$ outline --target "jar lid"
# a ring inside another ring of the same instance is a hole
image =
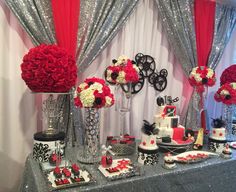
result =
[[[41,141],[49,141],[64,140],[65,138],[65,134],[64,132],[60,132],[53,134],[45,134],[45,132],[38,132],[34,134],[34,140]]]

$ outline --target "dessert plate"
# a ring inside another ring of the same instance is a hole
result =
[[[236,142],[230,142],[229,145],[231,148],[236,149]]]
[[[140,168],[132,163],[130,159],[126,158],[122,159],[117,159],[113,160],[112,164],[111,166],[106,168],[101,165],[99,165],[98,169],[102,174],[104,176],[109,180],[115,180],[119,179],[132,177],[134,176],[138,176],[142,174]]]
[[[62,176],[60,178],[56,178],[56,177],[53,172],[53,169],[50,170],[50,169],[43,171],[44,175],[44,179],[45,178],[50,191],[51,191],[73,187],[87,185],[95,182],[95,178],[88,172],[88,170],[83,167],[81,167],[80,172],[78,176],[71,172],[71,166],[67,167],[71,174],[67,178],[63,173]],[[61,167],[60,169],[62,169]]]
[[[188,141],[184,141],[180,143],[172,142],[168,143],[162,142],[158,143],[158,145],[163,146],[177,147],[181,147],[193,144],[193,141],[191,140],[186,140]]]
[[[185,152],[174,156],[173,157],[176,162],[185,163],[194,163],[203,161],[211,157],[215,156],[219,156],[218,154],[206,151],[187,151],[189,152]]]

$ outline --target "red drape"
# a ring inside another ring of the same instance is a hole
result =
[[[196,40],[197,52],[198,66],[207,66],[208,60],[212,45],[214,33],[215,13],[215,2],[208,0],[195,0],[194,5],[195,25]],[[205,113],[206,112],[202,111],[201,116],[201,125],[204,130],[206,130],[206,118]],[[201,93],[201,99],[200,103],[202,110],[204,107],[204,103],[203,98]]]
[[[56,35],[57,44],[62,47],[66,49],[71,55],[75,57],[76,53],[77,39],[78,24],[79,20],[80,8],[80,0],[53,0],[51,1],[52,5],[52,10],[53,14],[54,24]]]
[[[208,58],[211,50],[213,39],[214,33],[215,13],[215,2],[208,0],[195,0],[194,10],[195,12],[195,24],[196,42],[197,50],[198,66],[207,66]]]

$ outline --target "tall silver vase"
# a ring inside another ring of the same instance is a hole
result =
[[[95,163],[100,161],[100,139],[99,114],[99,110],[96,108],[85,108],[84,111],[84,138],[83,147],[80,151],[78,155],[78,160],[83,163]]]
[[[226,137],[227,137],[227,141],[236,141],[236,105],[227,105],[223,104],[223,119],[226,123],[226,128],[227,132]]]

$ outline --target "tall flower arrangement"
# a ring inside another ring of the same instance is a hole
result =
[[[233,119],[233,113],[235,109],[236,101],[236,65],[231,65],[231,66],[225,69],[222,74],[220,78],[220,82],[221,86],[220,87],[215,94],[214,97],[217,102],[221,102],[224,104],[223,107],[223,111],[222,116],[226,123],[227,135],[227,140],[230,141],[236,141],[236,135],[234,129],[232,125]]]
[[[75,85],[77,77],[77,68],[76,63],[74,58],[70,55],[62,48],[56,45],[47,45],[43,44],[31,49],[30,49],[28,53],[23,57],[23,61],[21,65],[21,69],[22,73],[21,75],[27,86],[34,92],[67,92]]]
[[[225,69],[222,74],[220,78],[220,82],[221,86],[215,94],[214,97],[217,102],[221,102],[227,105],[232,105],[236,104],[236,65],[231,65],[231,66]]]
[[[106,85],[104,80],[96,77],[91,77],[93,78],[88,78],[82,83],[78,86],[76,90],[76,94],[74,98],[74,102],[77,107],[84,108],[85,113],[84,114],[84,124],[85,128],[84,143],[84,149],[83,147],[84,152],[78,156],[78,160],[82,162],[89,163],[94,163],[100,161],[100,138],[99,115],[98,109],[104,107],[111,107],[114,103],[114,97],[110,90],[110,88]]]

